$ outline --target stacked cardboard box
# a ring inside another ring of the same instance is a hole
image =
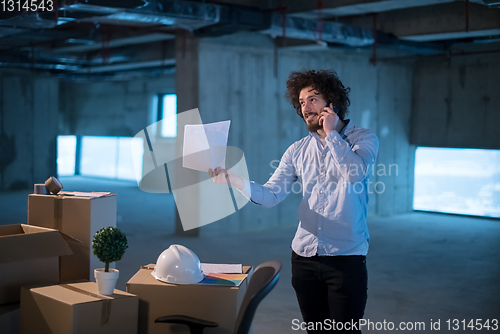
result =
[[[59,280],[59,256],[68,255],[72,253],[59,231],[51,229],[40,227],[21,224],[0,226],[0,305],[19,301],[21,286],[29,284],[56,284]]]
[[[71,237],[68,243],[74,255],[60,257],[60,281],[64,282],[82,279],[93,280],[93,270],[104,266],[93,254],[91,245],[93,236],[100,228],[111,226],[116,227],[116,214],[117,208],[116,195],[112,194],[102,197],[85,197],[30,194],[28,200],[28,224],[56,229]],[[110,265],[114,269],[114,262]]]
[[[19,324],[19,304],[21,287],[26,284],[53,284],[59,282],[59,256],[71,254],[71,250],[59,231],[46,228],[21,224],[0,226],[0,333],[13,334],[18,332]]]
[[[184,325],[173,324],[155,323],[155,319],[162,316],[173,315],[184,315],[220,323],[218,327],[205,329],[207,333],[218,333],[222,334],[233,333],[238,312],[253,268],[244,266],[242,271],[248,275],[238,286],[212,285],[198,284],[180,285],[165,283],[157,280],[151,275],[154,265],[149,265],[141,268],[127,283],[127,292],[139,296],[139,334],[189,333],[188,327]]]
[[[137,334],[138,298],[131,294],[117,290],[110,296],[99,295],[96,283],[92,282],[81,282],[83,283],[65,284],[32,288],[23,287],[21,297],[21,317],[20,334],[107,334],[111,333],[130,334]]]
[[[252,267],[243,267],[247,276],[234,286],[197,284],[179,285],[160,282],[151,275],[154,264],[140,269],[127,283],[127,293],[116,290],[112,296],[103,296],[98,294],[96,282],[67,283],[78,280],[93,280],[93,270],[103,265],[92,253],[92,237],[101,227],[116,226],[116,198],[114,194],[98,198],[33,194],[28,197],[28,225],[18,225],[0,226],[0,315],[0,319],[9,329],[0,327],[0,332],[16,333],[19,325],[22,334],[34,333],[67,334],[131,333],[152,334],[170,332],[187,333],[187,328],[181,325],[155,324],[154,320],[160,316],[180,314],[218,322],[220,327],[208,329],[207,333],[229,333],[233,331],[237,315],[252,271]]]

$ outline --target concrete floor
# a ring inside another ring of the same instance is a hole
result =
[[[431,322],[441,321],[441,332],[448,332],[446,320],[450,319],[467,320],[482,319],[482,324],[488,319],[500,319],[500,266],[498,260],[500,249],[500,220],[416,212],[390,217],[370,217],[368,221],[371,235],[370,251],[367,259],[369,274],[369,294],[365,317],[374,326],[382,326],[386,321],[385,330],[364,330],[363,333],[387,333],[391,321],[396,328],[403,322],[423,322],[425,330],[414,331],[421,333],[433,332],[430,327]],[[193,238],[174,236],[174,202],[172,196],[167,194],[147,194],[140,191],[134,182],[116,181],[78,177],[61,178],[66,190],[95,191],[110,191],[118,194],[118,207],[117,226],[127,234],[130,246],[123,259],[116,264],[121,272],[117,288],[124,290],[126,281],[144,264],[154,263],[160,253],[174,243],[182,244],[193,250],[203,262],[226,263],[238,263],[255,266],[267,260],[278,259],[284,264],[278,285],[261,304],[254,319],[254,333],[288,333],[303,332],[292,330],[292,320],[301,318],[293,290],[291,286],[290,245],[296,227],[241,234],[229,234],[216,237]],[[26,222],[27,212],[27,192],[0,193],[1,213],[0,224]],[[461,328],[450,333],[494,333],[493,329],[480,331]]]

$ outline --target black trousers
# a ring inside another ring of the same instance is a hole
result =
[[[363,316],[367,298],[367,280],[366,257],[361,255],[347,256],[323,256],[303,257],[292,251],[292,285],[295,289],[303,320],[306,324],[322,322],[327,326],[306,326],[308,333],[361,333],[359,326],[351,328],[351,323],[358,323]],[[337,323],[342,322],[342,327]],[[347,322],[347,326],[349,330],[345,330]],[[334,328],[341,329],[333,331]]]

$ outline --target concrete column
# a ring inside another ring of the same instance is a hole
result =
[[[176,78],[175,85],[177,97],[177,109],[179,113],[199,107],[199,40],[186,31],[182,30],[177,33],[175,46],[176,68]],[[176,234],[184,236],[188,236],[199,237],[199,229],[195,229],[187,231],[183,230],[178,212],[176,212]],[[182,156],[182,141],[184,134],[184,124],[178,122],[177,127],[176,157]],[[200,205],[200,200],[198,197],[194,198],[179,198],[183,195],[178,195],[175,201],[188,201],[192,203],[193,208],[198,208]],[[175,176],[175,171],[172,172]]]
[[[7,71],[1,73],[0,132],[0,190],[18,190],[33,189],[33,183],[42,183],[51,175],[56,175],[56,143],[58,120],[58,79],[42,76],[35,76],[29,72]]]
[[[33,177],[35,183],[42,183],[50,176],[55,176],[57,172],[57,144],[59,104],[59,82],[57,78],[45,78],[35,78],[33,81],[33,130],[32,134],[33,144]]]

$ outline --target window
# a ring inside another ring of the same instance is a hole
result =
[[[82,136],[82,145],[80,165],[80,174],[90,176],[98,176],[110,178],[116,178],[116,168],[118,157],[117,137]]]
[[[76,144],[77,138],[73,135],[62,135],[57,137],[57,174],[60,176],[71,176],[75,174],[76,152]]]
[[[175,138],[177,135],[177,123],[176,119],[177,109],[177,99],[175,94],[167,94],[163,96],[163,110],[162,119],[171,119],[176,120],[171,122],[163,122],[162,124],[161,135],[164,137]]]
[[[500,217],[500,150],[471,149],[434,148],[426,147],[417,147],[415,161],[414,195],[413,208],[417,210],[430,211],[493,217]]]
[[[161,136],[167,138],[175,138],[177,135],[177,99],[176,94],[161,94],[153,97],[153,123],[157,122],[158,128],[154,129],[157,132],[151,135],[156,135],[156,133],[160,133]]]
[[[138,166],[133,165],[133,156],[138,155],[138,161],[142,161],[143,153],[143,142],[130,137],[83,136],[81,139],[81,149],[79,153],[76,149],[77,136],[58,136],[57,142],[58,148],[57,168],[59,176],[66,176],[75,175],[75,167],[79,167],[79,174],[89,176],[94,176],[126,180],[137,180],[136,175],[142,175],[142,164]],[[76,155],[80,155],[79,166],[76,166]]]

